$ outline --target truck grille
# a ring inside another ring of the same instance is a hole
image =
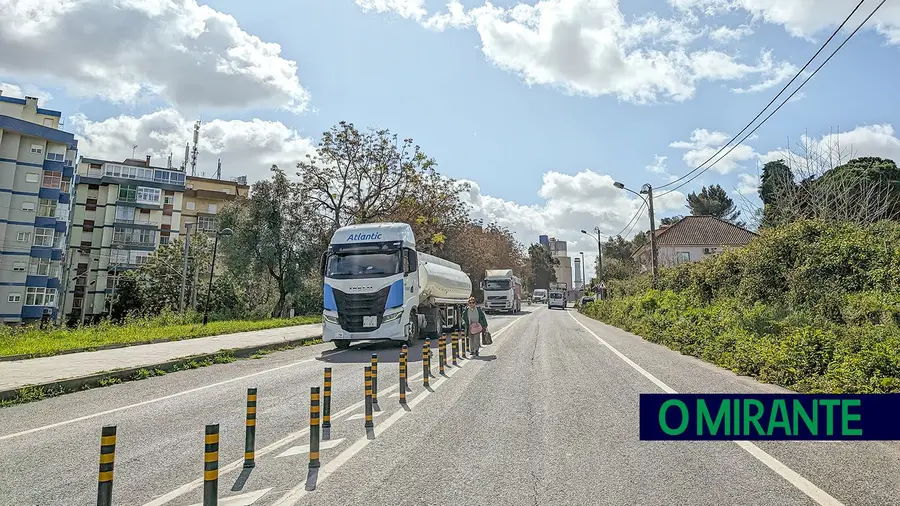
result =
[[[339,322],[342,329],[349,332],[368,332],[380,327],[383,319],[386,302],[390,289],[390,285],[374,293],[347,293],[333,288],[334,297],[337,308]],[[377,316],[377,326],[373,328],[363,327],[363,316]]]
[[[503,301],[507,299],[507,296],[503,295],[500,295],[496,296],[489,296],[488,295],[487,300],[491,301],[494,300]]]

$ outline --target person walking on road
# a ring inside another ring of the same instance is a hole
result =
[[[481,308],[476,306],[476,299],[470,296],[467,307],[462,311],[462,319],[464,326],[466,336],[469,341],[470,348],[474,356],[479,356],[482,334],[486,331],[488,326],[485,314]]]

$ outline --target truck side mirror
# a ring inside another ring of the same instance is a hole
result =
[[[320,265],[320,270],[321,274],[323,277],[325,276],[327,260],[328,256],[328,252],[327,251],[322,254]]]

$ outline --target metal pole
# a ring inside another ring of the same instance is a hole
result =
[[[585,253],[581,252],[581,256],[582,276],[582,284],[581,288],[583,293],[585,293],[587,284],[586,279],[586,271],[584,254]]]
[[[82,305],[80,317],[79,325],[83,325],[85,321],[86,313],[86,308],[88,299],[89,289],[88,291],[89,283],[89,275],[91,267],[92,260],[89,255],[88,262],[88,267],[85,273],[85,279],[84,292],[82,301]]]
[[[189,262],[188,262],[191,224],[185,224],[186,229],[184,250],[183,269],[180,297],[180,302],[179,306],[182,313],[185,311],[185,296]]]
[[[648,182],[645,187],[648,197],[649,216],[650,224],[650,242],[651,250],[652,270],[653,286],[656,288],[658,279],[658,258],[655,234],[655,224],[653,198],[653,191],[652,187]]]
[[[213,277],[214,266],[216,257],[217,249],[217,245],[219,237],[217,232],[214,242],[214,247],[210,269],[210,277],[208,285],[208,289],[204,309],[203,325],[206,325],[208,322],[208,314],[210,299]]]

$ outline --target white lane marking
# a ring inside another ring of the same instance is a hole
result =
[[[140,402],[96,413],[75,418],[68,420],[34,428],[11,434],[0,436],[0,441],[11,439],[38,432],[51,429],[110,414],[167,400],[232,383],[296,366],[305,363],[315,361],[315,358],[309,358],[281,366],[234,378],[211,384]]]
[[[346,421],[359,420],[364,418],[365,414],[363,413],[357,413],[350,416],[345,419]],[[377,412],[373,412],[373,418],[381,415],[385,413],[382,411],[375,411]]]
[[[430,384],[430,390],[424,390],[408,402],[409,411],[401,409],[393,413],[389,418],[375,426],[373,432],[376,439],[409,412],[417,405],[434,392],[461,369],[457,367],[446,372],[446,376],[440,377]],[[317,487],[342,466],[369,444],[372,440],[366,435],[356,441],[348,448],[320,468],[316,482]],[[303,497],[307,494],[306,483],[305,480],[286,493],[270,506],[294,506]],[[524,316],[516,319],[492,335],[498,338]]]
[[[841,502],[806,479],[751,442],[747,441],[732,441],[738,446],[744,450],[820,505],[825,506],[845,506]],[[664,391],[671,394],[677,394],[677,392],[624,355],[577,319],[573,314],[569,313],[570,317],[603,345],[625,362]]]
[[[219,506],[249,506],[253,504],[273,488],[264,489],[235,496],[223,498],[217,501]],[[191,506],[204,506],[200,503],[199,503]]]
[[[203,479],[199,478],[165,494],[144,505],[145,506],[162,506],[183,495],[188,493],[202,485]],[[307,434],[310,431],[308,427],[291,434],[257,451],[256,456],[257,461],[263,456],[276,450]],[[335,413],[332,417],[336,419],[363,406],[365,401],[359,401]],[[243,467],[243,458],[220,468],[219,476]],[[387,395],[398,389],[399,385],[395,384],[387,388],[379,390],[379,396]],[[423,370],[407,378],[410,384],[424,375]],[[495,335],[499,335],[519,319],[518,318],[499,330]]]
[[[275,458],[279,458],[309,453],[309,443],[304,445],[301,445],[292,447],[275,457]],[[325,440],[320,443],[320,450],[327,450],[335,447],[345,440],[343,438],[332,440]]]

